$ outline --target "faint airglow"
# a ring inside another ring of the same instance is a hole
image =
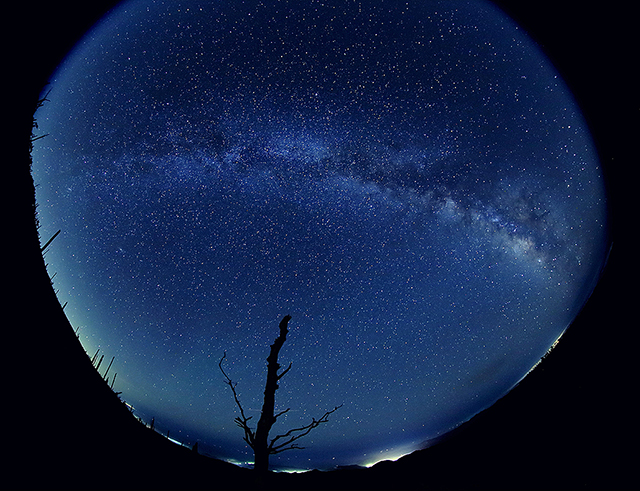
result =
[[[298,474],[303,473],[310,472],[310,469],[306,469],[286,468],[274,468],[270,470],[274,471],[272,472],[277,472],[293,474]]]
[[[526,374],[521,377],[515,385],[514,383],[514,387],[516,386],[540,364],[558,344],[564,332],[563,331],[556,339],[542,357],[526,372]]]
[[[255,466],[253,461],[241,461],[234,459],[225,459],[226,462],[233,464],[240,467],[247,468]]]
[[[380,462],[385,461],[396,461],[418,449],[418,446],[414,443],[413,443],[390,449],[381,450],[377,455],[378,456],[372,458],[373,460],[367,462],[362,464],[365,467],[369,468],[375,465]]]
[[[280,467],[271,467],[269,471],[280,473],[293,473],[293,474],[309,472],[311,469],[290,468]],[[254,464],[254,461],[241,461],[234,459],[224,459],[225,462],[244,468],[253,468]]]

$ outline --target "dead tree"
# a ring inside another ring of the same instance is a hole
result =
[[[269,440],[269,433],[273,425],[279,417],[287,413],[291,409],[288,408],[275,414],[275,393],[278,388],[278,381],[291,369],[292,363],[279,374],[278,354],[286,339],[288,331],[288,323],[292,316],[286,315],[279,324],[279,335],[271,346],[270,353],[268,357],[267,377],[261,414],[255,430],[251,429],[248,423],[252,416],[247,417],[239,400],[235,385],[221,366],[226,356],[226,351],[219,363],[219,367],[232,391],[237,406],[241,415],[235,418],[235,422],[244,432],[244,441],[254,450],[254,469],[258,472],[264,473],[269,469],[269,455],[293,449],[304,449],[295,442],[309,433],[315,428],[328,421],[328,416],[340,408],[342,404],[326,412],[318,419],[313,418],[310,423],[301,427],[292,429]]]

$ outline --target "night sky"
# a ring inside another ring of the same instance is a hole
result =
[[[276,393],[276,410],[291,409],[272,429],[273,436],[343,404],[323,425],[299,442],[308,448],[272,456],[272,464],[295,468],[323,468],[399,457],[472,417],[510,390],[556,342],[590,294],[607,252],[605,193],[596,153],[580,112],[560,77],[525,33],[486,2],[232,2],[146,2],[125,2],[83,39],[50,80],[48,101],[36,114],[40,132],[50,135],[34,144],[33,165],[42,243],[62,229],[45,256],[58,296],[90,357],[98,350],[114,360],[115,390],[157,429],[212,456],[244,462],[253,458],[233,420],[239,413],[217,365],[223,354],[247,414],[259,419],[268,353],[281,317],[291,313],[290,334],[279,356],[282,364],[294,363]]]

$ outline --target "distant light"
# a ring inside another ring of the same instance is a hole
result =
[[[386,461],[392,461],[394,462],[407,455],[413,452],[416,448],[415,444],[413,443],[391,449],[387,449],[379,452],[378,457],[374,460],[367,463],[361,464],[365,467],[369,468],[381,462]]]

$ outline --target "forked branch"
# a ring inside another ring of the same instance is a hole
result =
[[[252,448],[254,448],[255,438],[255,432],[248,426],[248,422],[252,417],[246,417],[242,406],[240,402],[235,388],[237,384],[233,382],[224,370],[222,364],[227,355],[225,351],[223,356],[219,363],[219,367],[226,380],[227,385],[231,388],[237,407],[238,406],[241,416],[235,418],[235,423],[244,430],[244,441]]]
[[[288,367],[281,373],[278,375],[277,376],[277,380],[279,380],[291,369],[292,365],[292,363],[290,363]]]
[[[333,409],[324,413],[324,414],[321,418],[317,420],[313,418],[311,423],[302,427],[292,429],[281,435],[278,435],[272,439],[269,448],[269,453],[274,454],[282,452],[286,450],[295,449],[302,449],[305,447],[301,447],[294,443],[294,442],[310,433],[315,428],[328,421],[328,416],[343,406],[341,404]],[[286,439],[281,443],[276,445],[276,442],[281,439]],[[283,414],[287,410],[279,414]]]

